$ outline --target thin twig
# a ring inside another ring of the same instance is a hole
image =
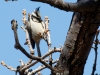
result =
[[[57,49],[53,48],[49,51],[51,52],[48,52],[43,56],[40,58],[42,59],[46,58],[48,56],[52,53],[57,52],[61,52],[63,50],[60,48],[55,48]],[[40,61],[37,60],[33,62],[26,66],[21,69],[21,71],[22,71],[33,66]]]
[[[23,59],[20,60],[18,61],[22,64],[20,65],[25,65],[25,63],[21,60]]]
[[[34,53],[34,51],[30,42],[28,30],[25,28],[25,26],[27,22],[26,16],[27,12],[26,14],[26,9],[23,9],[22,13],[23,15],[23,19],[22,19],[24,26],[21,26],[21,27],[24,31],[26,35],[26,43],[24,44],[27,44],[30,50],[30,54],[33,55]]]
[[[29,62],[28,60],[27,64],[28,66],[31,62],[32,64],[33,59],[29,59]]]
[[[39,72],[47,67],[44,65],[41,66],[31,72],[30,75],[35,74],[38,72]],[[58,59],[54,61],[51,63],[54,64],[58,62]]]
[[[32,54],[33,56],[34,52],[34,51],[31,45],[30,40],[28,35],[30,34],[28,33],[27,28],[26,30],[24,26],[21,26],[21,28],[25,31],[26,35],[26,43],[28,46],[30,50],[30,54]]]
[[[97,54],[98,45],[99,39],[98,41],[99,29],[96,34],[95,45],[94,52],[95,50],[95,58],[93,67],[92,74],[90,75],[94,75],[94,74],[96,70],[97,57],[98,52]]]
[[[50,51],[51,43],[50,35],[49,26],[49,20],[48,16],[45,16],[45,29],[48,42],[48,51]],[[49,65],[52,66],[52,60],[53,62],[52,55],[53,54],[50,54],[49,59]],[[52,70],[51,73],[52,75]]]
[[[45,23],[44,21],[45,25],[45,31],[46,37],[48,41],[48,45],[50,48],[51,44],[50,34],[49,25],[49,20],[48,16],[45,16]]]
[[[12,71],[17,71],[17,69],[13,68],[10,66],[7,65],[7,63],[6,65],[4,61],[2,61],[1,64],[6,67]]]

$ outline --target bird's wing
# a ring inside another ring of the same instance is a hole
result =
[[[31,45],[34,50],[35,47],[35,43],[33,39],[32,38],[31,25],[32,24],[28,21],[26,25],[26,29],[28,30],[30,41]]]
[[[35,42],[32,38],[32,34],[29,33],[30,40],[33,50],[35,47]]]
[[[40,49],[39,42],[36,42],[37,50],[38,56],[41,57],[41,50]]]

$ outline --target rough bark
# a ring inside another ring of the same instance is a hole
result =
[[[63,67],[67,69],[67,71],[68,69],[70,74],[68,75],[82,75],[83,73],[84,68],[86,60],[88,56],[91,49],[91,47],[93,43],[94,38],[96,31],[97,30],[99,26],[99,22],[100,20],[99,18],[97,19],[98,16],[93,17],[93,15],[91,14],[86,15],[88,14],[86,14],[82,16],[82,15],[83,14],[75,13],[74,18],[73,16],[73,20],[70,27],[69,32],[68,30],[68,35],[67,35],[63,50],[60,56],[60,63],[62,66]],[[83,17],[85,18],[83,22],[82,23],[81,18]],[[93,22],[93,18],[95,19]],[[62,62],[65,61],[64,63]],[[99,13],[98,15],[100,15]]]

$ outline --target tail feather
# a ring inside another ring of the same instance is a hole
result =
[[[38,56],[41,57],[41,51],[40,50],[39,43],[36,43],[37,49]]]
[[[33,50],[35,47],[35,42],[32,38],[31,32],[29,35],[30,39],[30,43],[31,43]]]

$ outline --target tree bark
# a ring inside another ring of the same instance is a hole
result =
[[[68,75],[82,75],[83,73],[84,68],[86,60],[88,56],[92,46],[96,31],[98,29],[99,25],[99,23],[100,19],[99,18],[96,24],[96,21],[92,23],[91,22],[93,19],[93,15],[91,14],[87,14],[83,15],[79,13],[75,13],[75,16],[74,14],[73,20],[69,29],[66,39],[63,50],[60,56],[60,60],[59,62],[63,68],[65,68],[70,71],[69,72],[70,74]],[[85,18],[83,22],[82,22],[81,18]],[[97,15],[96,17],[96,14],[94,18],[96,19]],[[99,13],[98,15],[100,15]],[[66,62],[63,62],[64,61]]]

